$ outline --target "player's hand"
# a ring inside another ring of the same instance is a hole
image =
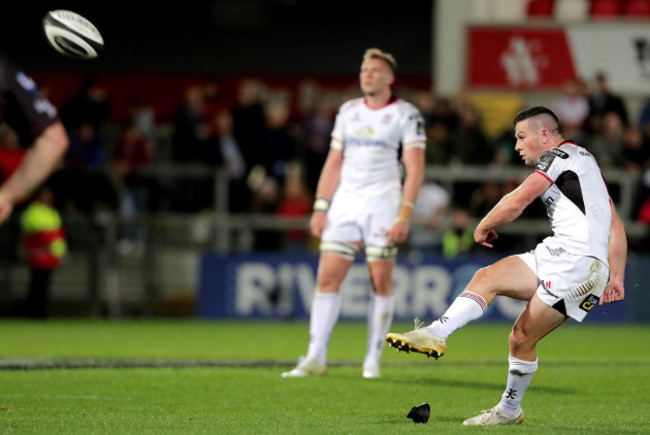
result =
[[[0,224],[7,220],[11,213],[13,209],[13,204],[9,199],[4,196],[0,194]]]
[[[491,242],[495,241],[499,237],[497,233],[493,230],[485,230],[480,227],[476,227],[474,234],[474,239],[476,243],[486,247],[492,248],[493,246]]]
[[[320,238],[325,227],[327,222],[327,216],[325,212],[315,211],[312,215],[310,221],[310,228],[311,234],[315,237]]]
[[[606,287],[600,300],[599,305],[602,305],[606,303],[611,303],[620,301],[624,299],[624,288],[623,283],[621,279],[613,278]]]
[[[409,220],[402,220],[400,221],[396,221],[392,224],[391,228],[384,231],[387,237],[387,241],[388,245],[399,244],[404,243],[407,239],[408,234],[409,230]]]

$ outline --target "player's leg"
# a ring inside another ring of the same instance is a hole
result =
[[[350,257],[325,252],[321,256],[318,271],[317,286],[312,303],[310,315],[310,341],[307,357],[316,359],[325,362],[327,350],[331,334],[340,314],[341,300],[339,288],[353,261]]]
[[[385,341],[385,337],[389,330],[392,322],[394,310],[394,300],[392,280],[395,261],[394,256],[395,249],[381,249],[373,257],[372,250],[371,246],[366,249],[368,257],[368,265],[373,292],[370,296],[370,301],[368,309],[368,334],[367,349],[363,365],[363,378],[375,378],[380,377],[380,360]]]
[[[351,265],[358,246],[354,244],[329,243],[321,254],[319,263],[316,290],[312,302],[310,314],[310,340],[307,355],[299,360],[297,367],[290,371],[282,373],[282,377],[299,377],[314,374],[322,374],[326,371],[327,351],[331,334],[340,314],[341,302],[339,288]],[[336,248],[339,252],[334,252]]]
[[[518,256],[510,256],[477,271],[465,289],[454,301],[442,316],[427,327],[418,329],[405,334],[389,333],[385,338],[391,345],[399,350],[414,351],[437,357],[442,356],[446,351],[445,341],[453,332],[470,322],[481,317],[498,294],[521,300],[529,300],[535,292],[538,286],[538,278],[530,267]]]
[[[538,296],[534,295],[514,325],[510,338],[510,354],[508,359],[509,365],[506,389],[502,395],[501,400],[495,407],[467,420],[462,424],[469,425],[520,424],[524,418],[521,401],[538,367],[536,348],[537,343],[545,336],[562,324],[567,317],[541,300]]]

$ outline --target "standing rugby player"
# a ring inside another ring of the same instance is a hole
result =
[[[283,373],[282,377],[300,377],[325,373],[329,340],[341,308],[340,286],[359,250],[364,249],[372,286],[368,313],[368,344],[362,372],[364,378],[380,378],[380,358],[385,336],[392,322],[394,307],[392,276],[398,245],[406,240],[409,229],[409,220],[423,179],[425,138],[423,121],[420,113],[413,105],[393,95],[391,88],[394,82],[396,62],[392,55],[372,47],[365,52],[359,77],[363,97],[346,102],[341,107],[336,118],[329,153],[319,179],[310,227],[312,234],[321,239],[317,285],[311,308],[309,345],[307,355],[301,358],[293,370]],[[403,181],[399,158],[400,150],[405,172]]]

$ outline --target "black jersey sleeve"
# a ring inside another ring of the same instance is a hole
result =
[[[5,56],[0,53],[0,121],[5,122],[15,130],[19,137],[22,146],[27,147],[48,127],[59,120],[58,112],[48,99],[41,94],[35,82]]]

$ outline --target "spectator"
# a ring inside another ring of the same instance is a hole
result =
[[[454,143],[452,139],[449,124],[442,118],[438,117],[434,117],[426,127],[426,133],[427,141],[425,153],[426,163],[429,164],[446,164],[450,161],[453,151]]]
[[[65,156],[65,170],[60,177],[63,183],[61,193],[72,198],[80,209],[87,212],[91,210],[95,201],[101,201],[110,207],[116,207],[118,202],[115,187],[108,175],[108,158],[104,146],[103,138],[97,132],[94,126],[89,123],[81,123],[70,134],[70,145]]]
[[[271,177],[265,177],[259,186],[254,190],[251,205],[250,212],[254,214],[276,214],[279,200],[279,187],[277,181]],[[254,249],[264,251],[275,251],[281,248],[282,242],[282,237],[281,232],[275,229],[260,229],[255,231],[254,238]]]
[[[149,140],[139,129],[135,123],[130,123],[122,132],[115,144],[113,155],[113,166],[118,178],[120,194],[120,214],[122,218],[127,219],[133,218],[136,213],[144,211],[148,208],[149,178],[141,172],[149,165],[153,157],[153,152]],[[144,237],[144,225],[127,224],[125,228],[126,238],[130,240],[142,241]]]
[[[638,125],[641,129],[643,133],[646,138],[650,139],[650,97],[645,102],[640,111],[638,121]]]
[[[77,93],[70,99],[64,103],[61,109],[61,116],[64,124],[68,130],[74,130],[82,124],[90,124],[95,130],[100,131],[111,114],[111,102],[106,90],[99,85],[98,77],[94,74],[90,74],[85,77],[80,86]]]
[[[49,291],[53,271],[61,265],[61,259],[67,250],[65,234],[60,215],[54,206],[52,190],[46,187],[39,191],[35,198],[27,207],[21,215],[21,223],[24,248],[30,272],[29,288],[26,306],[26,314],[33,318],[43,318],[48,316]]]
[[[465,104],[459,108],[459,123],[457,128],[452,133],[451,140],[453,144],[450,158],[450,162],[463,165],[483,164],[492,160],[493,154],[488,144],[487,138],[482,128],[480,115],[476,109],[469,105]]]
[[[432,121],[438,117],[435,112],[436,108],[436,100],[434,96],[431,91],[418,91],[413,102],[413,103],[420,111],[423,117],[425,127],[431,124]]]
[[[279,102],[271,102],[266,107],[265,119],[266,121],[266,128],[263,146],[263,152],[265,156],[264,165],[266,172],[277,180],[279,184],[283,184],[285,179],[287,170],[289,163],[296,158],[296,151],[297,147],[295,138],[289,130],[288,120],[289,118],[289,110],[286,104]]]
[[[283,186],[282,194],[276,210],[276,215],[280,217],[293,218],[308,218],[311,214],[312,210],[313,198],[309,192],[305,183],[300,176],[300,172],[296,170],[291,172],[285,179]],[[285,232],[283,237],[285,250],[292,251],[304,251],[307,246],[309,235],[306,229],[293,229]],[[295,164],[292,168],[299,168]]]
[[[209,137],[209,129],[207,120],[204,111],[204,98],[203,87],[196,85],[192,85],[186,89],[183,102],[181,106],[174,117],[173,126],[174,131],[172,137],[172,157],[174,161],[179,162],[202,161],[201,151],[203,148],[203,142]]]
[[[589,113],[589,103],[586,95],[583,93],[580,79],[576,78],[570,78],[564,83],[562,94],[556,101],[554,105],[556,113],[560,122],[560,127],[564,136],[577,141],[582,140],[582,134],[585,122]]]
[[[602,129],[601,134],[593,135],[587,143],[586,147],[596,158],[602,168],[621,167],[623,158],[623,152],[626,128],[622,119],[616,112],[608,112],[603,115],[602,122]]]
[[[646,169],[650,167],[650,142],[644,136],[640,127],[631,127],[626,130],[624,138],[623,149],[621,154],[622,160],[622,168],[626,170],[635,176],[639,175]]]
[[[104,148],[104,143],[102,138],[97,132],[95,127],[90,123],[80,123],[70,134],[70,146],[65,156],[66,162],[69,166],[74,168],[95,171],[105,169],[107,162],[107,157]]]
[[[250,205],[251,193],[246,184],[246,166],[239,146],[233,135],[233,121],[231,112],[225,109],[215,113],[212,119],[211,128],[211,134],[205,146],[204,161],[214,167],[224,166],[228,172],[229,194],[229,199],[228,208],[230,212],[236,213],[246,211]]]
[[[329,150],[330,136],[333,126],[333,121],[332,110],[329,104],[324,101],[319,101],[312,112],[308,114],[302,126],[302,130],[304,145],[304,151],[305,177],[308,188],[310,192],[315,192],[321,170],[324,164]]]
[[[451,214],[451,219],[450,228],[444,231],[442,238],[442,251],[445,258],[452,259],[468,254],[472,250],[474,246],[473,230],[470,226],[470,216],[468,211],[463,208],[455,208]]]
[[[439,120],[443,121],[447,126],[449,131],[454,131],[458,126],[459,120],[459,116],[457,108],[452,103],[449,99],[445,98],[436,98],[434,103],[433,118]]]
[[[606,74],[599,72],[596,76],[595,88],[592,92],[589,98],[589,110],[586,127],[589,134],[598,134],[604,130],[604,118],[606,114],[612,112],[618,115],[624,127],[628,127],[628,115],[627,110],[623,101],[618,95],[613,94],[609,88],[609,83]]]
[[[436,253],[440,252],[441,244],[441,233],[440,228],[449,210],[450,198],[448,192],[442,187],[434,182],[424,182],[421,187],[411,217],[413,224],[418,223],[418,226],[414,225],[408,236],[408,243],[410,247],[422,252],[432,253]]]
[[[146,139],[151,144],[153,144],[155,139],[156,121],[156,109],[152,106],[145,103],[139,97],[133,96],[128,98],[127,114],[129,121]]]
[[[471,217],[479,218],[486,215],[498,202],[504,193],[504,192],[499,182],[487,180],[478,189],[473,192],[470,198],[468,211]]]
[[[233,135],[239,146],[246,164],[247,172],[257,165],[264,163],[264,154],[259,152],[264,142],[265,128],[265,114],[264,105],[261,98],[260,84],[254,80],[246,79],[240,83],[237,102],[232,109],[233,121]]]

